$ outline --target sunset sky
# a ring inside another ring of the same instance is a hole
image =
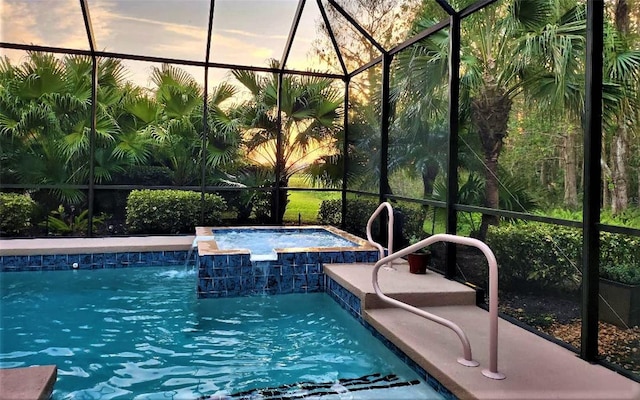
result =
[[[88,0],[98,50],[143,55],[203,61],[205,57],[209,0]],[[215,6],[213,40],[211,51],[211,62],[257,66],[265,66],[268,58],[281,59],[297,5],[297,0],[217,0]],[[0,0],[0,40],[6,42],[83,49],[89,50],[79,0]],[[311,43],[318,35],[318,23],[321,17],[315,1],[307,1],[287,65],[290,69],[304,69],[311,68],[334,72],[339,72],[335,67],[320,66],[316,60],[310,58]],[[130,79],[146,87],[151,63],[124,61],[131,73]],[[203,68],[181,66],[202,83],[204,76]],[[0,55],[7,55],[15,62],[19,61],[25,52],[0,49]],[[226,77],[229,71],[213,69],[209,72],[214,83]]]

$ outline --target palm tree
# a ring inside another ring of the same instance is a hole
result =
[[[158,159],[161,163],[170,167],[174,173],[173,182],[177,185],[188,185],[198,181],[200,174],[200,162],[203,149],[202,136],[204,131],[203,120],[203,90],[191,75],[179,68],[172,65],[164,64],[159,68],[153,68],[151,78],[155,86],[153,101],[145,99],[145,104],[136,103],[136,107],[146,114],[149,122],[148,130],[157,143],[160,155]],[[212,128],[205,145],[205,167],[211,171],[236,159],[240,143],[239,122],[234,110],[225,111],[220,104],[236,95],[236,88],[226,83],[222,83],[211,90],[208,105],[208,124]],[[151,114],[156,112],[156,120],[151,120]]]
[[[564,62],[567,68],[575,68],[575,62],[583,55],[584,21],[577,9],[563,1],[533,0],[516,0],[503,5],[491,6],[465,19],[462,25],[461,64],[460,68],[461,92],[461,128],[477,135],[484,174],[484,206],[498,209],[500,187],[498,162],[505,139],[508,133],[508,123],[514,99],[526,90],[528,96],[544,101],[553,101],[548,97],[551,93],[538,90],[543,79],[549,76],[549,69]],[[430,103],[435,98],[443,99],[442,87],[446,87],[446,64],[448,60],[444,38],[436,38],[419,43],[404,57],[399,57],[399,69],[404,72],[403,90],[416,93]],[[484,214],[477,236],[484,239],[489,225],[498,223],[497,217]],[[426,14],[414,22],[417,30],[432,23]],[[564,60],[553,60],[548,57],[561,55]],[[531,43],[544,43],[549,47],[532,46]]]
[[[252,98],[242,105],[245,130],[245,144],[250,156],[262,158],[261,162],[281,172],[279,185],[286,187],[292,175],[307,168],[308,164],[329,152],[334,151],[335,135],[340,129],[338,124],[342,102],[340,94],[332,85],[332,81],[324,78],[312,77],[297,77],[285,76],[282,80],[281,125],[282,151],[278,152],[276,148],[279,133],[277,120],[278,86],[278,74],[262,76],[250,71],[234,70],[233,75],[250,93]],[[272,212],[272,217],[281,220],[286,208],[281,207],[279,216]],[[286,204],[286,191],[281,191],[281,204]],[[278,68],[277,62],[271,61],[271,67]]]

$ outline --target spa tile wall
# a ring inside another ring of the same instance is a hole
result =
[[[185,265],[188,254],[188,251],[157,251],[155,252],[134,252],[112,253],[77,254],[41,255],[19,256],[0,256],[0,272],[42,271],[61,270],[69,270],[74,269],[74,264],[77,263],[77,269],[84,269],[121,268],[129,267],[152,266],[168,266]]]
[[[375,262],[378,258],[377,251],[333,251],[324,252],[278,253],[278,260],[262,261],[251,261],[249,254],[240,254],[205,256],[198,256],[199,277],[197,290],[199,298],[210,298],[262,294],[279,294],[316,292],[324,290],[323,263],[334,263]]]

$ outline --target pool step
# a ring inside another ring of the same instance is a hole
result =
[[[475,305],[475,291],[465,285],[449,280],[434,272],[421,275],[409,274],[407,263],[399,262],[392,271],[380,269],[379,280],[381,290],[387,295],[454,322],[460,326],[469,338],[474,359],[480,363],[480,367],[465,367],[456,362],[456,358],[462,355],[462,346],[456,335],[447,328],[402,309],[390,307],[378,300],[373,288],[372,277],[373,264],[341,264],[325,265],[325,274],[360,299],[362,318],[459,398],[474,399],[640,399],[640,385],[602,366],[589,363],[579,358],[575,353],[504,320],[499,319],[498,371],[506,375],[505,380],[491,380],[482,375],[482,369],[488,368],[489,313]]]
[[[602,366],[585,362],[570,351],[504,320],[499,320],[499,345],[498,370],[506,375],[506,379],[501,381],[488,379],[481,374],[482,369],[487,368],[489,359],[488,350],[489,322],[488,312],[476,306],[442,306],[423,309],[459,324],[468,336],[472,347],[473,359],[481,363],[477,368],[464,367],[455,361],[462,353],[460,342],[452,332],[442,326],[401,309],[373,309],[364,311],[364,319],[450,390],[459,398],[470,399],[619,399],[640,399],[640,385]]]
[[[381,289],[386,295],[416,307],[440,306],[449,305],[476,305],[476,290],[454,281],[448,280],[438,273],[432,272],[422,275],[409,273],[408,264],[403,260],[399,260],[393,263],[393,270],[379,269],[379,284]],[[391,306],[381,300],[374,292],[372,281],[373,264],[367,263],[356,263],[352,264],[324,264],[324,273],[359,298],[364,309],[386,308]]]
[[[47,365],[45,366],[37,366],[21,368],[0,369],[0,399],[18,399],[43,400],[50,399],[53,391],[54,384],[57,378],[57,369],[55,365]]]
[[[275,387],[258,388],[234,393],[227,396],[219,396],[207,397],[204,399],[221,400],[241,399],[288,400],[310,398],[318,398],[326,396],[332,396],[350,394],[356,392],[380,389],[387,389],[406,386],[419,385],[421,381],[417,380],[406,381],[394,374],[383,375],[379,373],[374,373],[357,378],[343,379],[327,382],[313,382],[309,381],[290,384],[285,384]]]

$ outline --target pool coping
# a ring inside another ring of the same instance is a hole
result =
[[[0,399],[16,399],[45,400],[50,399],[53,391],[54,385],[57,379],[57,368],[56,365],[36,366],[20,368],[0,369]]]
[[[81,238],[58,237],[52,238],[6,239],[0,240],[0,256],[19,256],[42,255],[101,253],[138,252],[165,251],[189,251],[193,242],[195,235],[185,235],[183,236],[143,236],[121,237]]]
[[[469,288],[432,271],[424,275],[410,274],[406,261],[394,263],[394,271],[380,271],[379,282],[381,289],[391,297],[407,301],[423,310],[453,321],[465,331],[471,343],[475,360],[480,362],[480,368],[468,368],[457,363],[456,358],[461,355],[461,343],[454,333],[435,323],[401,309],[376,301],[366,301],[371,296],[376,296],[371,279],[372,264],[343,264],[325,265],[325,275],[357,299],[356,304],[348,304],[348,310],[364,325],[395,346],[413,362],[426,372],[428,382],[432,380],[441,384],[460,399],[504,400],[513,399],[640,399],[640,384],[600,365],[588,363],[570,351],[503,319],[499,318],[499,357],[498,370],[506,375],[506,380],[491,380],[482,375],[481,370],[487,368],[489,361],[488,347],[489,327],[488,311],[476,306],[472,298],[452,296],[455,292],[462,294]]]
[[[361,238],[332,226],[320,225],[306,225],[304,226],[244,226],[222,227],[212,227],[208,226],[202,227],[196,227],[196,237],[204,237],[204,239],[197,242],[198,254],[201,256],[207,255],[228,254],[249,254],[249,249],[237,249],[231,250],[223,249],[219,249],[212,234],[212,230],[232,230],[247,229],[262,230],[285,229],[314,230],[322,229],[355,243],[358,247],[333,247],[329,248],[325,247],[283,248],[275,248],[276,253],[308,252],[331,251],[347,251],[356,249],[369,251],[377,249],[367,241]]]

